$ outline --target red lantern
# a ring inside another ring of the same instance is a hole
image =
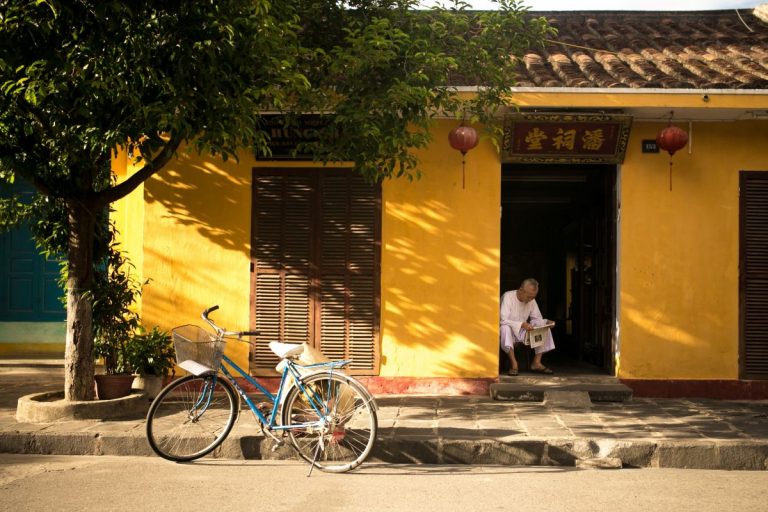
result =
[[[656,141],[659,148],[668,152],[672,156],[677,151],[683,148],[688,143],[688,134],[683,130],[675,126],[668,126],[661,131],[656,137]]]
[[[452,148],[460,151],[462,155],[462,189],[465,185],[464,171],[465,161],[465,156],[468,151],[476,147],[479,141],[478,132],[470,126],[465,126],[462,121],[462,124],[451,131],[448,136],[450,144]]]
[[[683,130],[675,126],[670,125],[662,130],[656,137],[656,142],[659,148],[668,152],[670,156],[669,168],[670,184],[670,192],[672,189],[672,157],[675,152],[683,148],[688,142],[688,134]]]

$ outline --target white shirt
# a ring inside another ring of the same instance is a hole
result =
[[[535,299],[528,302],[522,302],[517,297],[516,290],[505,292],[502,298],[500,312],[500,326],[507,325],[511,326],[513,334],[517,335],[522,328],[522,323],[529,321],[533,325],[543,325],[546,323],[542,316]]]

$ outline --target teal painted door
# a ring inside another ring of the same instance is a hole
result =
[[[0,233],[0,321],[54,321],[63,320],[66,315],[65,309],[60,300],[63,294],[57,283],[59,272],[59,262],[48,260],[39,254],[28,227],[23,226],[8,232]],[[17,182],[12,190],[26,198],[31,198],[34,192],[29,184]],[[7,197],[11,190],[6,187],[0,191],[0,195]]]

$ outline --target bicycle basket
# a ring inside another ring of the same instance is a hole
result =
[[[177,363],[180,364],[185,361],[191,360],[215,370],[219,368],[220,362],[223,354],[225,343],[223,340],[217,340],[215,335],[196,325],[185,325],[173,329],[172,332]]]

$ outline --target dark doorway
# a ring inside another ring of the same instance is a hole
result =
[[[516,289],[524,278],[535,277],[541,284],[537,301],[544,317],[555,321],[554,335],[556,350],[545,356],[545,363],[561,373],[613,373],[613,342],[615,321],[616,239],[616,167],[609,165],[533,165],[505,164],[502,169],[501,270],[501,292]]]

